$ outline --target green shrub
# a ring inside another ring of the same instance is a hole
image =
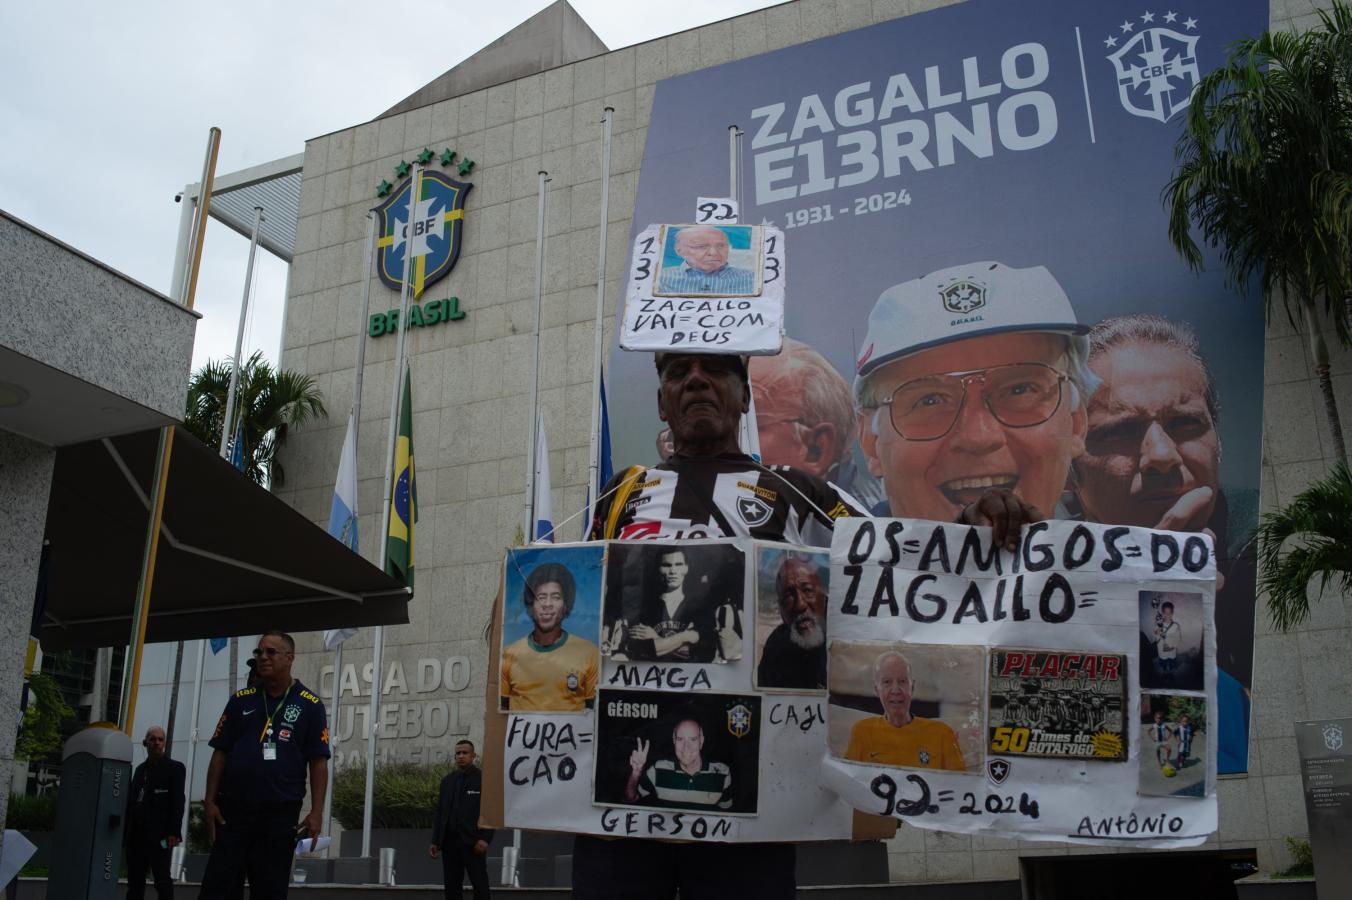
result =
[[[1285,840],[1293,861],[1290,867],[1276,874],[1287,877],[1313,877],[1314,873],[1313,855],[1310,843],[1306,840],[1295,839],[1287,835]]]
[[[192,802],[190,806],[186,839],[187,852],[197,854],[210,854],[211,847],[204,817],[203,806],[202,802]]]
[[[51,831],[55,829],[57,795],[54,790],[42,796],[21,795],[11,794],[8,803],[5,827],[22,831]]]
[[[441,780],[453,765],[449,762],[431,766],[408,763],[377,764],[374,776],[372,826],[379,828],[432,828]],[[346,829],[361,829],[363,820],[365,776],[364,766],[352,766],[338,771],[335,777],[332,804],[332,815]]]

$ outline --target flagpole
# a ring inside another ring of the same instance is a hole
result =
[[[604,306],[606,278],[606,259],[608,232],[608,184],[610,171],[613,107],[606,107],[602,118],[603,130],[600,213],[600,236],[598,253],[593,372],[593,385],[592,410],[589,447],[589,463],[588,504],[594,508],[599,495],[600,441],[600,399],[602,372]]]
[[[525,497],[525,521],[523,533],[525,543],[533,543],[535,526],[535,505],[534,500],[537,440],[536,436],[539,407],[539,380],[541,333],[543,272],[545,240],[546,186],[550,179],[546,171],[540,170],[538,174],[538,201],[537,244],[535,286],[535,307],[534,347],[530,406],[529,413],[529,446],[527,460],[527,481]]]
[[[357,329],[357,342],[351,422],[353,433],[353,461],[355,465],[359,438],[364,366],[371,287],[371,274],[376,237],[376,218],[371,210],[367,214],[368,230],[362,296],[362,307]],[[330,745],[331,755],[335,762],[328,767],[328,788],[324,804],[323,834],[331,834],[332,815],[331,811],[336,775],[336,752],[339,746],[342,658],[342,642],[335,648],[334,665],[334,676],[330,720],[333,724],[330,729]],[[358,517],[357,499],[354,495],[352,513],[354,517]],[[334,849],[327,855],[336,856],[338,851]],[[360,556],[360,546],[354,548]]]
[[[133,611],[128,653],[125,663],[119,714],[119,726],[126,734],[131,735],[136,707],[145,636],[153,585],[153,578],[163,514],[164,496],[172,452],[174,425],[161,427],[149,509],[149,519],[138,586]],[[183,306],[192,311],[199,271],[221,134],[220,128],[212,126],[209,133],[199,190],[200,202],[197,209],[197,223],[193,231],[189,257],[182,297]]]
[[[405,360],[408,311],[413,270],[414,224],[421,185],[422,165],[416,162],[412,170],[408,215],[405,227],[403,270],[395,363],[392,375],[392,395],[382,502],[382,525],[377,537],[377,565],[384,570],[392,507],[393,468],[398,434]],[[361,857],[369,857],[373,809],[374,760],[376,749],[376,721],[379,714],[384,628],[378,625],[374,632],[371,696],[367,719],[367,748]]]
[[[221,456],[228,459],[227,447],[229,438],[234,430],[231,426],[235,405],[235,398],[238,387],[244,336],[252,290],[254,265],[263,215],[263,207],[256,206],[250,246],[247,261],[241,310],[238,326],[234,353],[234,357],[226,400],[219,450]]]

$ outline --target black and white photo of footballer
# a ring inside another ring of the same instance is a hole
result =
[[[987,748],[992,755],[1049,757],[1121,761],[1127,758],[1128,745],[1124,715],[1127,685],[1127,656],[1119,654],[1004,648],[993,648],[989,656]]]
[[[743,652],[743,620],[746,556],[743,550],[725,541],[669,543],[645,541],[610,543],[607,557],[602,653],[617,661],[681,663],[724,663],[740,659]]]
[[[1204,625],[1205,615],[1202,594],[1192,592],[1141,591],[1139,595],[1141,659],[1141,688],[1146,689],[1204,691]]]
[[[593,784],[595,804],[610,806],[628,806],[701,812],[716,815],[748,815],[756,813],[758,798],[761,699],[755,695],[679,694],[601,689],[597,709],[596,769]]]

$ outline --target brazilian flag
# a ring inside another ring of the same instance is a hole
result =
[[[386,572],[413,588],[414,566],[414,530],[417,519],[417,504],[412,430],[411,369],[406,367],[393,471],[393,494],[386,557]]]

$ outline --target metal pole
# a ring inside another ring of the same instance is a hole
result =
[[[153,580],[173,443],[173,425],[161,428],[157,450],[156,466],[149,506],[150,517],[134,609],[119,712],[119,727],[131,737],[136,706],[138,685],[153,584]],[[190,311],[193,307],[196,287],[221,135],[220,128],[212,127],[209,132],[202,177],[189,266],[182,301]]]
[[[186,190],[178,199],[181,205],[179,230],[169,291],[169,295],[177,299],[181,302],[186,284],[186,277],[189,249],[193,244],[192,238],[196,220],[197,196],[189,197]]]
[[[590,505],[594,508],[599,495],[600,443],[600,393],[602,385],[603,325],[606,276],[606,257],[608,233],[608,184],[610,168],[613,107],[606,107],[602,118],[603,130],[600,213],[600,236],[598,253],[597,286],[594,345],[592,410],[589,449],[589,471],[588,496]]]
[[[534,499],[536,467],[541,330],[543,273],[545,242],[546,186],[550,179],[546,171],[542,170],[538,174],[538,208],[535,289],[535,327],[531,393],[529,412],[529,432],[526,493],[524,506],[525,520],[523,531],[525,544],[534,541],[535,504]]]
[[[395,363],[392,379],[392,396],[382,499],[382,526],[376,540],[376,564],[384,568],[384,549],[388,536],[392,506],[393,473],[405,362],[408,308],[410,300],[413,265],[414,222],[421,184],[422,166],[415,163],[411,179],[409,207],[405,238],[403,272]],[[362,857],[370,856],[376,724],[378,719],[383,649],[383,626],[376,626],[374,636],[372,686],[367,721],[367,750],[362,842]]]
[[[333,791],[336,774],[336,755],[340,739],[340,724],[338,720],[338,712],[341,693],[340,689],[342,666],[342,642],[335,648],[335,657],[333,678],[332,703],[333,715],[330,719],[330,748],[331,760],[328,768],[328,782],[323,813],[322,834],[331,835],[331,811]],[[334,847],[326,856],[338,856],[337,851]]]
[[[185,282],[182,295],[184,305],[192,309],[195,296],[195,290],[200,267],[201,257],[214,182],[214,175],[219,149],[221,134],[220,128],[212,127],[209,132],[207,153],[199,188],[196,220],[192,234],[190,256],[191,261],[185,276]]]
[[[132,621],[130,640],[131,651],[128,655],[120,706],[119,727],[130,737],[132,732],[146,628],[160,533],[173,439],[174,425],[161,427],[158,441],[155,473],[150,498],[149,521]]]
[[[738,200],[738,138],[741,133],[737,125],[728,125],[729,151],[729,195],[733,200]]]
[[[374,213],[367,211],[368,235],[362,299],[362,309],[357,328],[357,343],[352,411],[354,455],[354,464],[359,437],[361,414],[364,365],[371,286],[371,275],[376,237],[376,221]],[[339,739],[339,722],[341,698],[342,648],[341,642],[335,651],[333,699],[329,719],[334,723],[330,730],[330,750],[335,760]],[[331,834],[331,810],[334,784],[336,777],[336,763],[328,766],[328,788],[324,810],[323,833]],[[353,497],[353,514],[358,516],[357,498]],[[332,846],[328,856],[337,857],[337,849]]]
[[[199,639],[196,643],[196,654],[193,697],[192,701],[189,737],[189,747],[185,764],[185,798],[184,817],[182,822],[183,834],[187,833],[190,816],[196,753],[199,736],[199,716],[204,668],[204,660],[207,644],[206,639]]]
[[[368,229],[365,274],[363,285],[361,317],[358,324],[353,401],[353,416],[356,429],[359,435],[364,375],[364,359],[365,355],[371,291],[371,271],[373,267],[376,242],[376,218],[372,211],[367,211]],[[359,436],[354,434],[354,444]]]
[[[219,454],[224,458],[230,458],[227,449],[232,430],[232,422],[235,405],[235,398],[238,387],[244,336],[253,281],[253,271],[264,208],[255,206],[255,216],[247,262],[241,309],[237,330],[237,336],[234,351],[234,357],[229,384],[219,446]]]

